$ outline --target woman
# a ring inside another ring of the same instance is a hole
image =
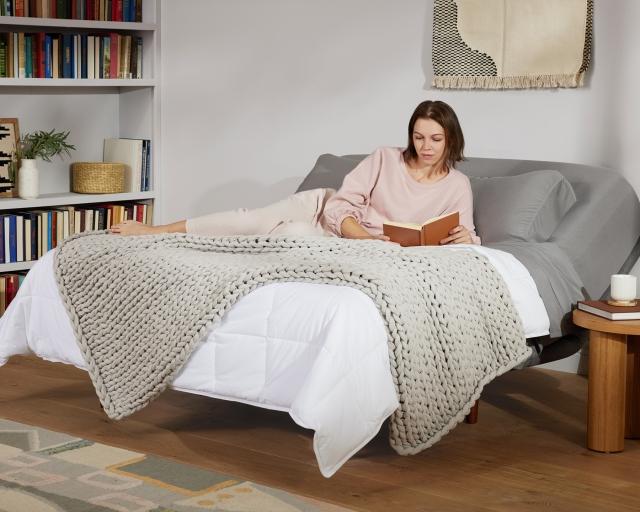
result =
[[[377,150],[365,159],[345,177],[342,187],[335,193],[330,189],[316,189],[295,194],[280,202],[255,210],[242,209],[228,212],[216,213],[167,225],[151,227],[132,221],[126,221],[111,228],[112,233],[127,235],[179,232],[212,236],[269,234],[276,235],[318,235],[325,234],[355,239],[388,239],[382,232],[382,225],[386,220],[420,223],[430,218],[459,210],[461,224],[452,230],[440,243],[480,243],[473,222],[473,200],[469,179],[454,168],[455,163],[463,159],[464,138],[456,114],[446,103],[439,101],[424,101],[415,110],[408,124],[408,141],[406,149],[384,147]]]

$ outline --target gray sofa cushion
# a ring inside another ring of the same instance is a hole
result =
[[[515,240],[531,242],[544,242],[549,239],[571,207],[576,203],[576,197],[571,185],[562,174],[554,170],[539,170],[513,176],[487,177],[470,177],[474,200],[474,219],[477,231],[484,243],[488,243]]]
[[[356,167],[359,162],[368,155],[339,156],[328,154],[323,154],[317,160],[313,168],[307,175],[299,186],[296,192],[318,188],[332,188],[337,190],[341,187],[344,177],[352,170]]]

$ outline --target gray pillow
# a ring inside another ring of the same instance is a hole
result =
[[[470,177],[474,200],[474,219],[477,233],[484,243],[518,240],[532,242],[543,242],[548,240],[566,214],[576,201],[576,197],[571,185],[560,172],[553,170],[540,170],[517,175],[494,177]]]
[[[359,162],[368,155],[357,155],[337,156],[330,154],[323,154],[318,159],[313,168],[305,178],[298,188],[296,192],[318,188],[328,188],[339,189],[346,175],[357,166]]]

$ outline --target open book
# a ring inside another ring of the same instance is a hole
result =
[[[401,223],[388,221],[383,224],[383,233],[393,241],[403,246],[439,245],[440,241],[449,236],[449,231],[459,225],[459,211],[429,219],[421,224]]]

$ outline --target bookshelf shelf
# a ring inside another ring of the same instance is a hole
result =
[[[35,265],[36,261],[29,261],[25,262],[13,263],[8,263],[0,264],[0,273],[11,272],[26,270],[30,269]]]
[[[79,194],[70,192],[62,193],[55,193],[43,194],[36,199],[26,200],[18,198],[0,198],[0,211],[5,210],[21,210],[35,208],[41,208],[62,205],[76,205],[96,203],[104,203],[155,199],[155,193],[151,191],[149,192],[140,192],[113,194]]]
[[[103,31],[129,31],[142,32],[146,31],[151,32],[157,30],[157,25],[153,23],[125,22],[100,21],[67,19],[27,17],[7,16],[0,16],[0,25],[10,26],[16,29],[27,28],[30,30],[42,28],[47,29],[60,29],[64,30],[71,29]]]
[[[156,86],[156,80],[152,79],[62,79],[40,78],[0,78],[0,87],[94,87],[129,88],[152,87]]]

